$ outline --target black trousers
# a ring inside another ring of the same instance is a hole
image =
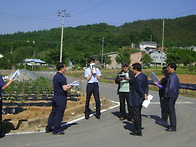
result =
[[[56,133],[63,130],[59,130],[61,129],[61,123],[63,119],[64,114],[67,102],[67,98],[64,96],[54,96],[52,102],[52,110],[49,116],[48,121],[48,125],[46,127],[47,130],[49,130],[53,129],[53,133]]]
[[[161,112],[162,119],[167,122],[169,114],[168,101],[169,99],[162,97],[160,97],[160,100]]]
[[[0,136],[2,132],[2,101],[0,96]]]
[[[169,98],[168,101],[169,115],[170,123],[170,127],[174,129],[176,129],[176,119],[175,106],[176,98]]]
[[[88,83],[86,87],[86,97],[85,110],[85,114],[89,115],[91,112],[90,107],[89,109],[89,104],[92,93],[93,95],[95,100],[96,106],[96,115],[100,115],[99,116],[101,115],[100,110],[100,100],[99,91],[99,87],[98,83]]]
[[[123,118],[124,116],[126,119],[126,107],[125,100],[127,103],[128,115],[129,119],[133,119],[133,115],[131,109],[129,105],[129,92],[119,92],[119,96],[120,108],[120,112]]]
[[[131,107],[133,113],[134,121],[134,132],[137,133],[141,133],[141,128],[142,122],[141,113],[142,105],[138,106]]]

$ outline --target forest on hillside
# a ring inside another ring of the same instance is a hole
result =
[[[102,40],[104,36],[104,53],[115,52],[122,52],[121,48],[125,46],[130,49],[132,43],[137,47],[140,41],[155,41],[160,47],[162,40],[162,19],[152,19],[150,20],[140,20],[130,23],[126,23],[123,25],[118,27],[109,25],[105,23],[73,27],[68,27],[64,28],[63,55],[63,61],[67,64],[69,60],[75,65],[85,66],[86,62],[86,59],[93,55],[100,55],[102,50]],[[60,48],[61,32],[61,28],[52,28],[54,29],[28,32],[19,32],[12,34],[8,34],[0,35],[0,52],[4,57],[0,59],[0,63],[1,67],[5,69],[9,68],[13,65],[17,65],[17,63],[22,63],[25,58],[38,58],[44,61],[49,64],[56,64],[59,60]],[[173,19],[165,19],[165,29],[164,46],[168,48],[169,47],[181,47],[196,46],[196,15],[191,15],[189,16],[181,17]]]

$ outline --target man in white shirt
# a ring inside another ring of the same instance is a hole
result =
[[[101,116],[100,109],[100,102],[99,89],[98,80],[100,79],[101,75],[101,73],[99,69],[94,66],[95,64],[95,60],[94,58],[90,58],[88,61],[88,62],[90,66],[86,69],[85,70],[84,76],[87,81],[86,91],[86,95],[85,112],[85,119],[89,119],[89,115],[91,114],[91,111],[89,107],[89,104],[92,93],[93,94],[95,99],[96,105],[96,115],[95,115],[97,119],[100,119],[100,114]]]

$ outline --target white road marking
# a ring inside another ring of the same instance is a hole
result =
[[[6,136],[9,135],[7,136],[12,135],[17,135],[30,134],[45,133],[45,130],[43,130],[39,132],[29,132],[15,133],[10,133],[6,134]],[[116,105],[108,108],[109,109],[105,109],[101,110],[101,113],[106,112],[104,111],[110,110],[119,106],[121,104],[118,102],[110,100],[111,102],[116,103]],[[68,125],[79,121],[83,119],[85,119],[84,115],[83,117],[81,117],[79,118],[66,123],[66,124],[61,125],[63,128],[63,126],[67,126]],[[94,113],[89,116],[91,116],[95,115],[95,113]]]

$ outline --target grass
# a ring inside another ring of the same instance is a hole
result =
[[[114,78],[115,79],[118,73],[121,69],[114,70],[110,70],[102,69],[101,71],[102,75],[102,79],[101,77],[100,82],[106,83],[115,84]],[[189,71],[188,67],[178,67],[176,71],[177,74],[181,74],[194,75],[196,76],[196,71]],[[84,79],[84,70],[81,70],[77,71],[67,71],[66,74],[68,76],[76,77],[79,78]],[[180,94],[184,96],[189,97],[196,98],[196,91],[192,90],[182,89],[180,89]],[[160,68],[155,68],[143,69],[142,72],[148,76],[149,76],[151,72],[154,72],[157,76],[161,75],[161,68],[159,67]],[[158,88],[155,86],[150,85],[149,88],[151,90],[158,91]]]

